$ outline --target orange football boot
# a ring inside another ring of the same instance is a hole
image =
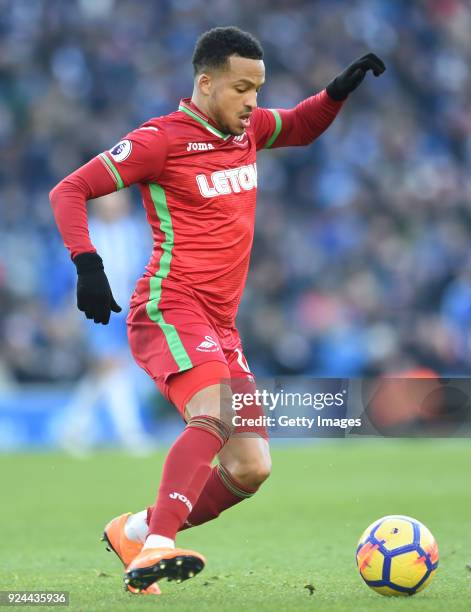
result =
[[[125,567],[129,565],[133,559],[137,556],[143,547],[142,543],[127,538],[124,528],[127,520],[131,513],[126,513],[111,520],[105,527],[103,534],[102,540],[107,543],[107,550],[116,554]],[[156,583],[151,585],[146,589],[135,589],[127,584],[127,590],[132,593],[147,595],[157,595],[161,594],[160,589]]]
[[[126,586],[136,589],[146,589],[151,585],[164,578],[170,581],[174,580],[180,582],[193,577],[201,571],[205,565],[205,560],[203,556],[196,552],[190,550],[166,548],[144,548],[134,559],[127,568],[124,574],[124,582]]]

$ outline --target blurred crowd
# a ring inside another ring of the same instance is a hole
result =
[[[79,380],[100,351],[75,306],[75,270],[55,228],[47,193],[58,181],[149,117],[171,112],[192,90],[191,54],[198,34],[213,26],[235,24],[259,36],[265,50],[267,81],[259,100],[261,106],[288,108],[325,86],[350,61],[370,50],[386,62],[387,73],[378,81],[371,76],[351,98],[327,133],[312,146],[259,153],[259,191],[256,236],[250,274],[238,321],[250,365],[256,374],[294,373],[323,376],[353,376],[425,366],[447,375],[469,372],[471,337],[471,75],[471,6],[466,0],[257,0],[225,0],[0,0],[0,387],[26,382],[65,383]],[[141,270],[150,253],[149,237],[137,189],[128,190],[124,238],[141,233],[146,239],[128,241],[133,261]],[[132,292],[132,283],[119,291],[126,301]],[[91,207],[91,220],[100,218]]]

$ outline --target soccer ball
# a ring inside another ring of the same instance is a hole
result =
[[[357,565],[361,575],[367,585],[378,593],[388,596],[401,596],[412,595],[425,588],[430,582],[438,566],[438,549],[436,541],[427,527],[411,517],[398,515],[392,515],[381,518],[370,525],[364,532],[359,541],[356,554]]]

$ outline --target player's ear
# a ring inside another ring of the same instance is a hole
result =
[[[202,95],[206,96],[210,96],[212,80],[210,75],[204,73],[196,76],[196,84],[198,89]]]

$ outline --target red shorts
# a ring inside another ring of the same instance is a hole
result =
[[[195,301],[191,308],[186,304],[180,306],[174,305],[160,310],[157,317],[153,311],[151,319],[146,302],[131,307],[127,320],[129,344],[135,361],[148,373],[166,399],[172,401],[172,383],[179,378],[179,374],[210,362],[219,362],[227,367],[233,392],[253,393],[255,389],[255,379],[250,370],[244,355],[238,331],[235,327],[225,328],[211,323],[199,304]],[[268,439],[266,429],[260,422],[263,415],[263,406],[249,405],[237,411],[239,424],[235,428],[235,433],[254,433]],[[188,389],[192,391],[184,399],[180,391],[177,395],[183,399],[175,404],[183,417],[187,401],[198,391],[221,380],[220,376],[212,374],[209,366],[194,371],[204,374],[190,378],[189,373],[184,378],[188,380]]]

